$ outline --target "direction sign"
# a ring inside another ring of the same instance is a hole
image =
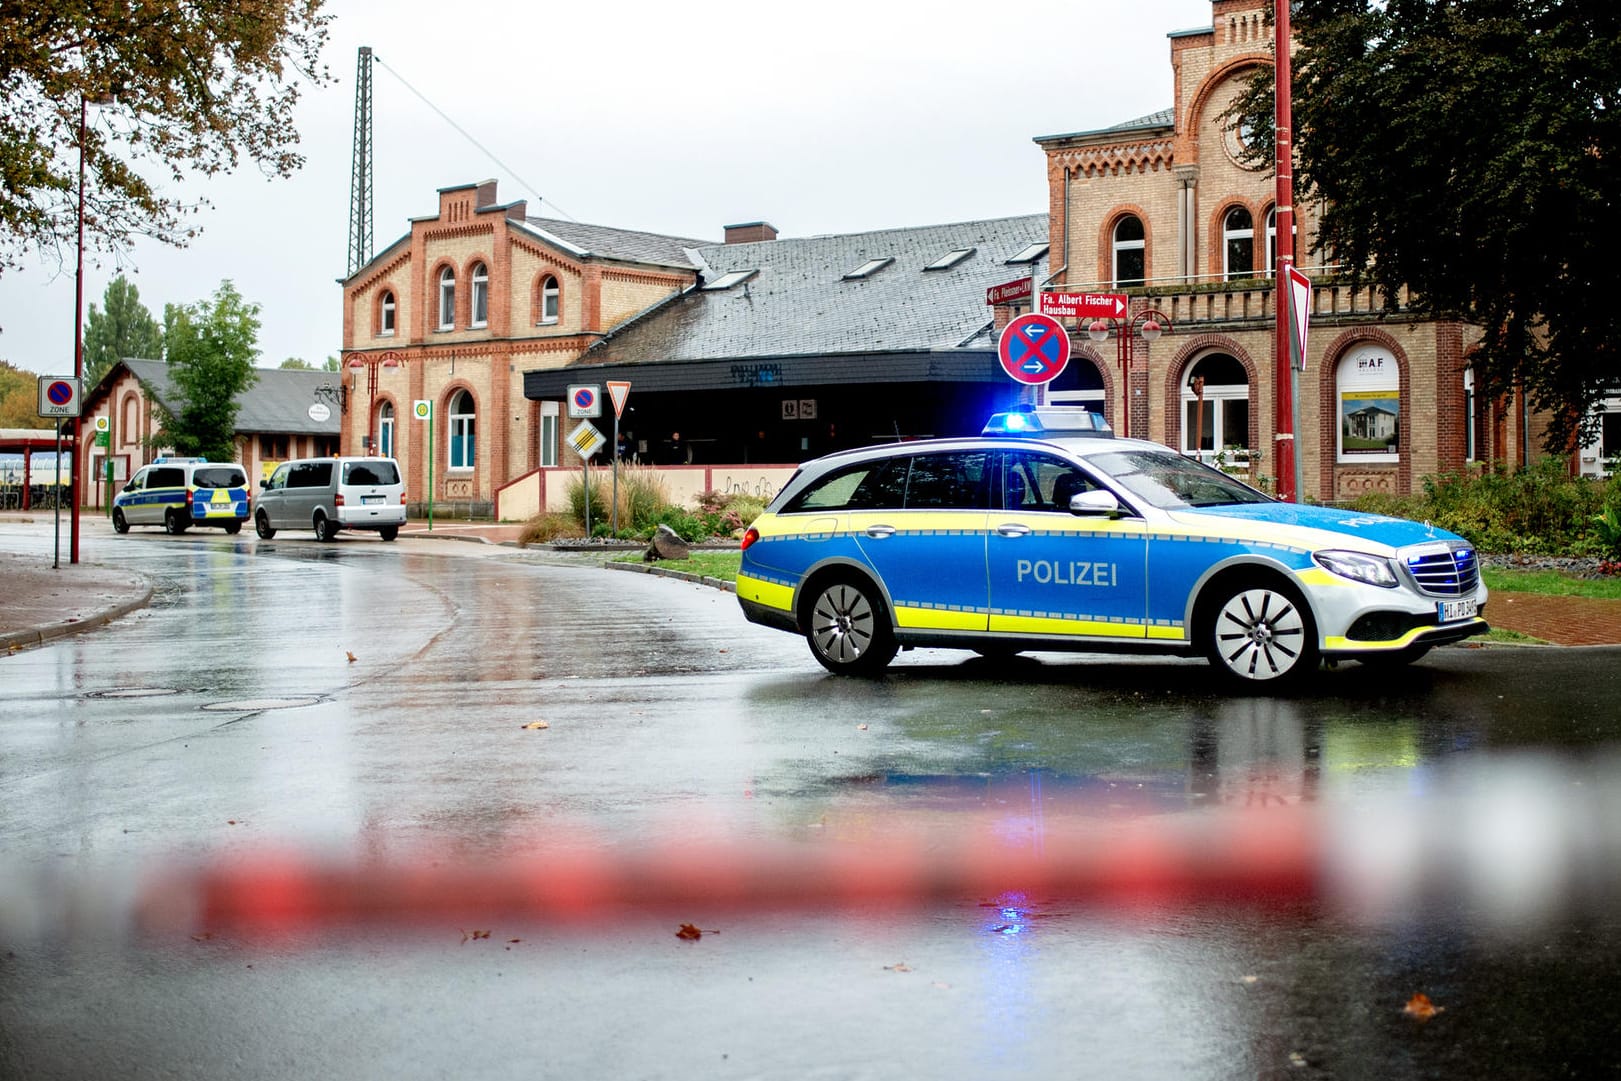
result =
[[[80,379],[69,377],[38,376],[38,417],[77,417],[81,414]]]
[[[993,306],[1009,304],[1029,298],[1032,292],[1032,278],[1026,277],[987,288],[986,303]]]
[[[616,419],[622,417],[625,403],[632,384],[628,381],[613,381],[609,380],[606,384],[614,409]]]
[[[601,402],[597,385],[571,385],[567,388],[568,416],[575,418],[593,418],[601,415]]]
[[[586,419],[568,435],[568,442],[582,458],[591,458],[606,442],[606,437]]]
[[[1033,313],[1016,318],[1005,327],[999,339],[998,354],[1002,367],[1013,379],[1028,385],[1045,384],[1059,375],[1067,364],[1070,354],[1070,340],[1063,326],[1050,316]]]
[[[1039,296],[1037,309],[1040,313],[1059,318],[1093,319],[1098,318],[1125,318],[1128,311],[1128,297],[1124,294],[1101,293],[1045,292]]]

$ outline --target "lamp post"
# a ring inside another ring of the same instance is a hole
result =
[[[1121,415],[1121,436],[1130,436],[1131,378],[1134,339],[1139,332],[1145,342],[1151,343],[1172,329],[1169,317],[1156,309],[1148,308],[1122,322],[1117,331],[1117,358],[1121,372],[1123,405]],[[1088,326],[1088,337],[1095,342],[1105,341],[1116,320],[1099,318]]]
[[[368,424],[364,447],[366,453],[375,453],[375,399],[377,391],[378,368],[399,368],[403,362],[399,354],[393,350],[374,355],[353,354],[347,366],[356,373],[361,369],[366,369],[368,377],[367,396]]]
[[[78,139],[77,227],[75,293],[74,375],[82,396],[83,356],[84,229],[87,116],[88,99],[81,91]],[[81,450],[80,443],[81,428],[79,415],[72,418],[70,486],[70,565],[79,563]]]

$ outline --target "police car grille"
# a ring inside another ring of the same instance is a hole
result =
[[[1479,571],[1476,553],[1472,548],[1459,548],[1450,551],[1414,556],[1407,559],[1408,569],[1417,585],[1426,592],[1434,595],[1458,596],[1474,592],[1478,584]]]

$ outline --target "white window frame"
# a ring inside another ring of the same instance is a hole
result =
[[[378,406],[378,447],[375,452],[384,457],[396,457],[394,450],[394,440],[396,429],[396,417],[392,402],[384,401]]]
[[[542,325],[556,324],[560,317],[560,284],[556,276],[547,273],[542,279],[540,286],[540,309],[538,323]]]
[[[1146,281],[1146,228],[1136,214],[1124,214],[1116,221],[1111,231],[1111,282],[1118,288],[1123,280],[1120,271],[1120,259],[1123,252],[1139,251],[1143,253],[1143,276],[1124,280],[1129,284],[1140,284]],[[1120,229],[1128,221],[1135,221],[1144,234],[1141,238],[1120,239]]]
[[[1394,412],[1394,436],[1398,441],[1401,422],[1399,365],[1393,353],[1383,346],[1367,343],[1352,349],[1335,365],[1335,404],[1333,421],[1336,437],[1336,462],[1340,464],[1387,464],[1400,462],[1400,451],[1356,450],[1347,453],[1345,445],[1347,412],[1353,407],[1386,409]]]
[[[1253,216],[1247,207],[1240,205],[1230,207],[1224,214],[1222,221],[1222,240],[1223,274],[1226,280],[1256,277]],[[1231,265],[1231,244],[1235,241],[1248,241],[1250,255],[1249,266],[1242,270],[1235,270]],[[1243,214],[1248,223],[1246,226],[1236,227],[1232,224],[1234,215]]]
[[[447,405],[448,427],[447,465],[450,472],[472,472],[476,467],[477,444],[476,439],[476,405],[470,392],[464,389],[457,389],[451,396]],[[458,413],[455,406],[465,399],[468,411]]]
[[[544,468],[557,466],[558,436],[560,417],[560,403],[556,401],[542,401],[539,434],[539,465]]]
[[[1208,464],[1231,447],[1239,448],[1228,456],[1228,465],[1248,465],[1250,454],[1248,425],[1234,438],[1226,430],[1226,411],[1222,407],[1222,403],[1241,400],[1247,402],[1251,411],[1255,408],[1250,383],[1234,384],[1212,384],[1207,381],[1203,398],[1211,413],[1211,424],[1201,433],[1196,433],[1194,425],[1189,423],[1190,407],[1199,400],[1188,380],[1184,381],[1181,391],[1181,407],[1180,421],[1182,430],[1180,444],[1182,452]],[[1207,451],[1193,446],[1195,434],[1210,435],[1213,449]]]
[[[470,275],[470,327],[475,328],[485,328],[488,324],[489,290],[489,278],[487,264],[479,262],[472,267]]]
[[[438,280],[438,329],[442,331],[454,329],[455,299],[455,272],[452,267],[446,266],[441,269]]]
[[[392,290],[384,290],[380,301],[379,324],[378,337],[394,337],[396,324],[396,305],[395,296]]]

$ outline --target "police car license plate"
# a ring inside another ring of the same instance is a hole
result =
[[[1473,598],[1438,602],[1438,623],[1447,623],[1475,617],[1477,613],[1477,602]]]
[[[362,498],[362,504],[381,504],[385,502],[385,497],[381,495],[364,495]]]

